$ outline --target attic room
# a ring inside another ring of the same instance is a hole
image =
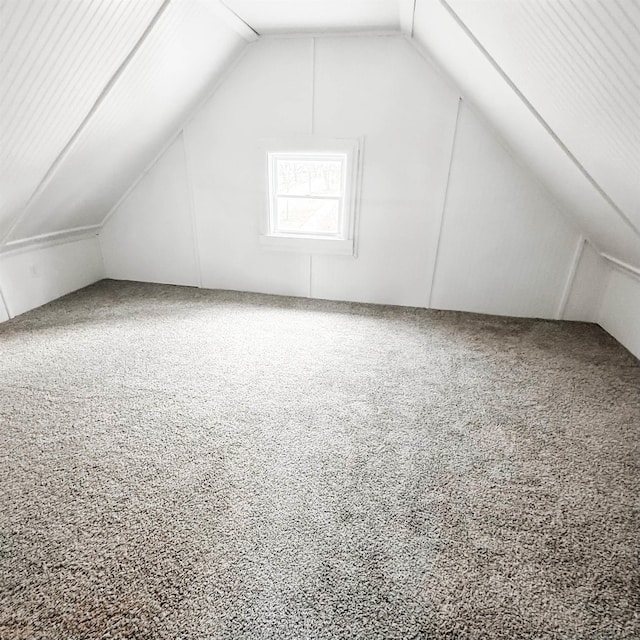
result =
[[[242,639],[616,640],[640,637],[640,468],[640,2],[633,0],[0,0],[0,637],[7,640]]]

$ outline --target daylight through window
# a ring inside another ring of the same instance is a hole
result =
[[[283,140],[267,140],[262,143],[265,154],[266,192],[265,205],[261,213],[259,242],[265,249],[314,254],[336,254],[356,257],[356,230],[357,188],[361,163],[359,147],[361,141],[354,139],[325,139],[301,137]]]
[[[343,238],[346,232],[344,223],[346,154],[288,153],[269,153],[271,195],[270,202],[270,233],[278,235],[293,235],[309,237]]]

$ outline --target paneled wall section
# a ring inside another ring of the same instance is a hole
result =
[[[131,193],[101,231],[107,276],[279,294],[425,307],[450,308],[510,315],[556,317],[559,313],[579,236],[541,186],[517,163],[434,70],[400,37],[346,37],[342,38],[265,38],[254,44],[224,84],[184,130],[182,136]],[[267,250],[259,245],[259,220],[265,206],[265,165],[261,145],[263,140],[309,134],[363,139],[362,186],[358,219],[358,257],[305,255]]]
[[[66,242],[46,243],[39,245],[32,245],[0,254],[0,321],[16,316],[104,278],[104,270],[97,236],[93,235],[88,237],[70,238]]]

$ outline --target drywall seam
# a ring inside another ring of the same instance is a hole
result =
[[[202,273],[199,243],[199,233],[198,229],[196,205],[195,190],[186,133],[183,129],[181,135],[185,166],[189,205],[189,215],[191,224],[193,253],[197,274],[198,287],[202,288]]]
[[[9,309],[3,292],[1,288],[0,289],[0,301],[1,301],[6,313],[7,317],[7,318],[11,319],[12,317],[9,311]]]
[[[427,308],[431,308],[433,291],[440,249],[441,238],[449,188],[450,178],[452,170],[453,162],[461,109],[462,99],[458,98],[456,116],[452,138],[449,161],[443,199],[439,221],[437,236],[436,248],[434,254],[431,279],[428,295],[427,304]]]
[[[441,4],[467,36],[523,103],[531,113],[569,158],[588,181],[634,233],[640,237],[640,230],[628,217],[591,175],[563,142],[546,121],[521,92],[502,68],[483,46],[463,20],[458,15],[445,0],[440,0]]]
[[[225,71],[220,75],[210,91],[196,104],[191,112],[187,117],[180,125],[178,129],[171,134],[166,143],[157,154],[126,190],[105,216],[99,226],[102,229],[130,194],[138,185],[141,181],[154,167],[177,138],[204,106],[226,79],[246,53],[252,44],[248,44],[240,51],[234,60],[230,63]]]
[[[361,208],[363,188],[364,158],[365,136],[360,136],[357,157],[356,178],[357,182],[355,186],[355,196],[353,204],[354,208],[353,235],[353,258],[357,260],[359,245],[359,231],[361,215]]]
[[[165,0],[162,4],[132,49],[111,77],[82,121],[66,144],[54,160],[18,215],[0,241],[0,245],[4,244],[23,219],[31,204],[50,182],[65,158],[76,144],[81,135],[113,87],[124,72],[160,19],[172,0]]]
[[[429,65],[430,69],[437,75],[441,82],[447,86],[452,92],[459,96],[462,96],[461,87],[453,80],[451,75],[447,73],[439,62],[433,58],[428,50],[426,50],[416,38],[402,34],[402,38],[425,63]]]
[[[443,82],[463,99],[465,105],[492,135],[516,165],[520,167],[535,184],[547,195],[554,204],[558,211],[570,225],[578,231],[575,220],[575,216],[571,211],[546,184],[522,157],[507,143],[502,134],[491,121],[487,119],[483,110],[476,105],[473,101],[466,98],[460,86],[455,83],[452,78],[416,39],[404,37],[405,41],[409,43],[414,50],[435,72]],[[584,236],[598,254],[602,253],[597,244],[591,237]]]
[[[309,258],[309,271],[308,292],[308,298],[312,298],[312,265],[313,257],[310,253]]]
[[[415,12],[416,8],[417,0],[413,0],[413,2],[411,12],[411,24],[410,35],[412,38],[414,34],[415,16]]]
[[[605,260],[606,277],[604,285],[601,290],[598,299],[598,303],[597,308],[595,311],[595,322],[602,328],[606,331],[607,330],[603,327],[602,312],[602,308],[604,299],[609,283],[613,269],[613,265]],[[598,255],[602,257],[602,253]]]
[[[413,37],[413,28],[414,24],[416,0],[397,0],[401,33],[409,37]]]
[[[100,229],[99,225],[91,225],[93,226],[78,227],[66,230],[53,232],[11,242],[6,244],[0,248],[0,256],[13,255],[34,249],[40,249],[70,242],[78,240],[82,240],[93,236],[97,236]]]
[[[640,279],[640,270],[635,267],[612,256],[606,253],[600,252],[600,256],[618,270],[626,273],[637,279]]]
[[[102,248],[102,243],[100,242],[99,235],[96,235],[97,241],[98,251],[100,259],[102,275],[103,278],[106,278],[107,273],[105,263],[104,256]]]
[[[556,315],[556,319],[564,319],[565,310],[571,293],[580,261],[582,257],[586,240],[583,235],[580,235],[578,241],[570,267],[565,285],[560,301]]]
[[[310,126],[310,134],[313,135],[315,126],[315,95],[316,73],[316,39],[311,37],[311,103]]]

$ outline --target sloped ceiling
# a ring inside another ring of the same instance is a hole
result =
[[[1,38],[0,43],[0,190],[0,238],[16,216],[24,207],[62,150],[78,129],[105,87],[140,39],[162,6],[162,0],[151,0],[145,3],[77,2],[46,2],[35,0],[7,0],[0,5]]]
[[[482,2],[475,0],[448,0],[451,7],[581,165],[612,201],[640,230],[640,2],[626,0],[539,0],[532,2],[501,0]]]
[[[537,174],[600,251],[640,267],[640,4],[635,0],[253,0],[69,0],[63,4],[46,0],[0,0],[0,245],[70,229],[99,226],[130,185],[138,178],[246,44],[260,34],[401,31],[429,58],[435,61],[459,88],[463,98],[481,112],[515,154]]]
[[[2,201],[0,205],[0,241],[9,242],[78,227],[97,226],[135,178],[143,171],[224,69],[247,42],[233,26],[233,17],[214,0],[141,0],[133,2],[81,0],[59,3],[46,0],[7,0],[0,5],[1,28],[0,83],[2,99],[0,136]]]
[[[640,77],[638,52],[629,36],[640,31],[639,9],[636,0],[535,0],[415,0],[412,38],[458,84],[464,97],[479,110],[518,157],[525,162],[558,199],[585,235],[600,252],[640,269],[640,245],[638,140],[640,123],[637,113]]]

